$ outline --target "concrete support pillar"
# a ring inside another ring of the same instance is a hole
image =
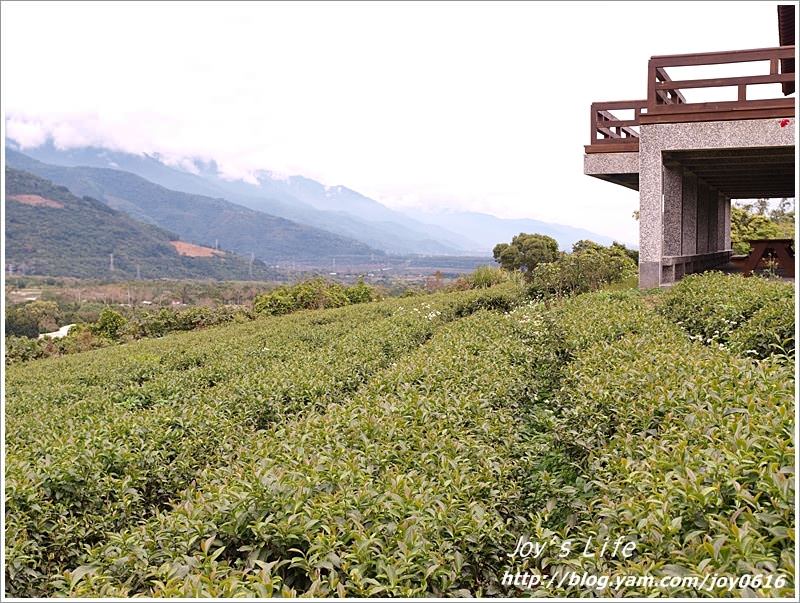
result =
[[[717,189],[713,187],[709,187],[708,206],[708,252],[714,252],[720,249],[718,242],[718,221],[719,199],[720,195]]]
[[[694,174],[688,171],[684,171],[683,176],[683,201],[682,226],[681,255],[694,255],[697,251],[697,218],[698,196],[698,179]]]
[[[709,188],[704,181],[698,180],[697,210],[696,225],[696,253],[703,254],[709,252],[708,241]]]
[[[681,255],[683,199],[683,170],[680,166],[672,167],[664,166],[662,178],[663,184],[664,207],[663,212],[663,256],[677,256]]]
[[[722,204],[723,217],[722,221],[723,237],[723,250],[728,250],[732,249],[731,232],[731,199],[724,196]]]
[[[720,191],[717,197],[716,210],[717,208],[716,229],[716,234],[717,250],[721,251],[725,249],[724,244],[724,205],[725,197]]]
[[[657,287],[661,284],[661,268],[663,233],[663,201],[662,190],[663,171],[661,154],[657,146],[652,149],[648,148],[651,140],[657,142],[654,138],[642,135],[640,139],[639,168],[639,188],[640,194],[639,219],[639,285],[642,289]],[[642,130],[654,127],[643,125]]]

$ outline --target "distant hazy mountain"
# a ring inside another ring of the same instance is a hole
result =
[[[44,163],[73,167],[82,166],[114,169],[127,171],[172,190],[225,199],[244,206],[359,241],[372,248],[399,254],[457,254],[474,250],[475,244],[443,228],[419,222],[401,213],[389,209],[375,201],[343,187],[328,188],[317,182],[303,177],[277,178],[267,171],[258,172],[258,184],[221,178],[215,162],[194,164],[195,174],[167,165],[155,156],[130,154],[96,147],[87,147],[61,150],[48,143],[36,148],[25,149],[25,154]],[[16,149],[11,140],[7,148]]]
[[[414,212],[413,215],[418,219],[435,225],[446,224],[448,228],[476,242],[480,251],[491,251],[497,243],[509,242],[513,236],[522,232],[544,234],[552,237],[558,242],[561,249],[569,250],[574,242],[584,239],[589,239],[599,244],[608,245],[614,242],[612,238],[583,229],[530,219],[503,219],[487,214],[472,212]]]
[[[90,278],[135,278],[138,272],[142,278],[195,278],[244,279],[248,278],[265,279],[275,278],[276,273],[259,261],[250,266],[248,261],[229,252],[218,251],[178,242],[177,236],[157,226],[142,223],[90,197],[78,198],[67,189],[27,172],[5,168],[6,266],[19,273]],[[179,254],[179,250],[194,257]]]
[[[91,196],[139,220],[158,225],[178,234],[182,239],[203,245],[218,246],[245,255],[252,253],[258,258],[271,263],[290,260],[317,260],[326,264],[334,257],[379,255],[383,253],[357,241],[241,206],[221,199],[170,190],[129,172],[116,169],[88,167],[68,167],[45,164],[8,148],[6,152],[7,165],[28,171],[67,187],[76,194]]]
[[[224,199],[263,212],[354,239],[372,248],[398,254],[466,254],[490,251],[497,242],[507,241],[518,232],[535,232],[553,236],[565,250],[580,239],[588,238],[599,243],[610,243],[612,238],[582,229],[535,220],[508,220],[486,214],[467,212],[430,213],[412,210],[399,211],[391,209],[370,198],[344,186],[327,186],[303,176],[279,177],[267,170],[256,173],[257,183],[221,178],[216,162],[194,162],[190,167],[195,173],[167,165],[156,156],[138,155],[91,147],[61,150],[48,143],[34,149],[26,149],[24,153],[43,162],[65,166],[88,166],[125,170],[172,190]]]

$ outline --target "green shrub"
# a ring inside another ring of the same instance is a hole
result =
[[[570,486],[564,496],[579,519],[574,527],[559,525],[562,538],[621,536],[636,540],[636,555],[628,561],[616,558],[578,558],[567,565],[555,560],[546,569],[549,573],[569,569],[607,575],[702,575],[713,573],[734,577],[747,573],[773,576],[784,588],[744,590],[744,594],[790,595],[793,589],[794,560],[793,379],[791,368],[775,363],[758,364],[688,340],[669,328],[662,335],[632,334],[611,344],[601,343],[586,349],[571,365],[557,405],[560,411],[555,429],[557,442],[581,468],[586,479],[582,494]],[[602,593],[607,596],[697,596],[693,588],[665,590],[643,587],[625,587]],[[567,588],[547,592],[548,596],[583,594],[586,590]],[[720,587],[698,594],[727,596],[731,593]]]
[[[652,310],[638,291],[599,292],[523,304],[525,289],[512,280],[493,287],[398,299],[216,326],[213,332],[194,331],[9,368],[6,377],[6,589],[12,596],[468,596],[517,595],[518,589],[500,584],[513,545],[523,533],[543,542],[623,536],[637,540],[633,559],[545,557],[522,564],[553,575],[566,568],[606,575],[761,574],[786,581],[784,587],[738,591],[733,594],[790,596],[794,587],[794,367],[777,356],[755,362],[748,350],[769,349],[770,333],[788,333],[786,292],[762,298],[741,328],[731,331],[727,349],[694,341],[668,316]],[[236,320],[238,309],[203,309],[165,313],[162,328],[191,328]],[[732,594],[624,587],[600,595],[630,596]],[[585,589],[558,587],[532,593],[540,596],[592,594]],[[704,321],[713,322],[715,304],[710,304]]]
[[[784,356],[793,360],[795,355],[795,305],[793,297],[785,296],[759,309],[740,327],[732,334],[729,340],[730,349],[740,354],[762,359],[775,354]]]
[[[101,312],[97,322],[92,325],[91,329],[94,334],[114,340],[119,338],[128,320],[119,313],[109,308],[104,308]]]
[[[147,527],[114,537],[85,560],[97,568],[72,594],[140,592],[162,597],[193,592],[198,579],[212,570],[221,580],[203,585],[204,594],[219,594],[235,579],[237,596],[258,593],[259,569],[270,567],[269,583],[285,594],[357,596],[477,595],[499,593],[500,566],[506,561],[501,549],[513,536],[508,527],[518,495],[520,429],[516,427],[518,415],[531,390],[529,375],[538,358],[514,318],[482,312],[447,326],[424,346],[373,379],[349,401],[327,407],[324,413],[308,413],[249,440],[248,451],[236,462],[207,477],[202,489],[189,494],[179,506],[154,518]],[[135,550],[140,561],[135,568],[124,561]]]
[[[105,542],[110,534],[134,528],[181,500],[181,491],[206,474],[209,478],[250,450],[255,441],[287,422],[301,420],[306,413],[326,414],[347,401],[368,381],[429,339],[445,325],[477,309],[495,304],[505,309],[514,298],[512,290],[501,288],[366,304],[216,327],[214,335],[199,331],[136,342],[99,351],[9,369],[7,379],[6,547],[8,592],[33,595],[53,592],[52,580],[60,580],[65,571],[85,564],[88,547]],[[382,386],[387,392],[402,385],[388,380]]]
[[[774,311],[767,311],[760,320],[765,320],[780,308],[789,307],[780,300],[790,300],[793,306],[794,293],[793,285],[775,280],[753,277],[746,278],[738,275],[727,275],[717,272],[709,272],[685,277],[662,296],[658,311],[665,317],[679,325],[692,337],[709,344],[727,344],[733,335],[755,314],[763,308],[774,307]],[[773,343],[770,332],[764,332],[764,337],[771,340],[763,345],[752,342],[762,352]],[[793,334],[791,340],[787,345],[794,349]],[[784,331],[794,331],[793,327],[787,329],[785,323]],[[757,337],[751,328],[751,335],[746,337]],[[794,311],[787,316],[794,320]],[[764,323],[765,330],[771,328]],[[756,322],[752,328],[758,328]]]
[[[337,283],[318,278],[313,279],[291,286],[282,286],[268,293],[258,296],[254,301],[254,311],[260,314],[273,315],[281,315],[300,310],[307,310],[329,308],[337,308],[351,304],[364,303],[377,300],[378,296],[376,291],[361,280],[349,287],[345,287]]]
[[[345,289],[345,294],[350,304],[365,303],[375,301],[379,298],[374,288],[366,284],[361,278],[357,283]]]
[[[349,301],[345,292],[344,287],[337,283],[331,282],[327,282],[323,279],[313,279],[294,286],[293,295],[295,302],[295,309],[313,309],[336,308],[348,305]]]
[[[561,255],[556,261],[537,265],[532,274],[531,283],[531,290],[534,295],[563,295],[593,291],[607,284],[619,282],[631,277],[636,271],[636,265],[626,252],[618,247],[605,248],[596,244],[589,245],[587,241],[572,253]]]
[[[480,266],[464,278],[472,288],[480,288],[491,287],[503,283],[509,279],[509,273],[501,268],[489,266]]]
[[[286,286],[282,286],[267,294],[263,294],[255,298],[254,303],[254,309],[257,313],[269,315],[282,315],[287,314],[295,310],[295,300],[292,287]]]
[[[46,355],[41,341],[33,338],[25,337],[19,337],[11,335],[7,335],[5,339],[5,360],[6,364],[10,364],[27,361],[43,357]]]

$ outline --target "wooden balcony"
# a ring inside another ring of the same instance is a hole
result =
[[[771,48],[707,53],[655,56],[648,61],[647,100],[604,102],[593,103],[591,107],[590,128],[590,142],[585,147],[585,153],[637,152],[639,144],[639,125],[646,124],[780,118],[793,118],[795,114],[795,98],[786,96],[795,90],[794,57],[796,48],[792,45]],[[689,79],[674,79],[669,76],[667,69],[706,67],[739,64],[749,73],[732,77],[708,77]],[[687,101],[688,90],[736,88],[736,99],[723,101]],[[783,93],[770,98],[751,98],[754,87],[779,83]],[[753,63],[768,64],[768,73],[757,73],[759,66]],[[617,113],[623,109],[633,115],[624,119]]]

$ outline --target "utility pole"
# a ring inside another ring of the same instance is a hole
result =
[[[141,279],[140,270],[140,266],[138,263],[136,266],[136,279],[139,280]]]
[[[254,252],[251,252],[249,264],[249,275],[252,280],[252,270],[254,259]]]
[[[110,259],[109,268],[112,273],[115,269],[114,264],[114,255],[112,252],[110,255]]]

